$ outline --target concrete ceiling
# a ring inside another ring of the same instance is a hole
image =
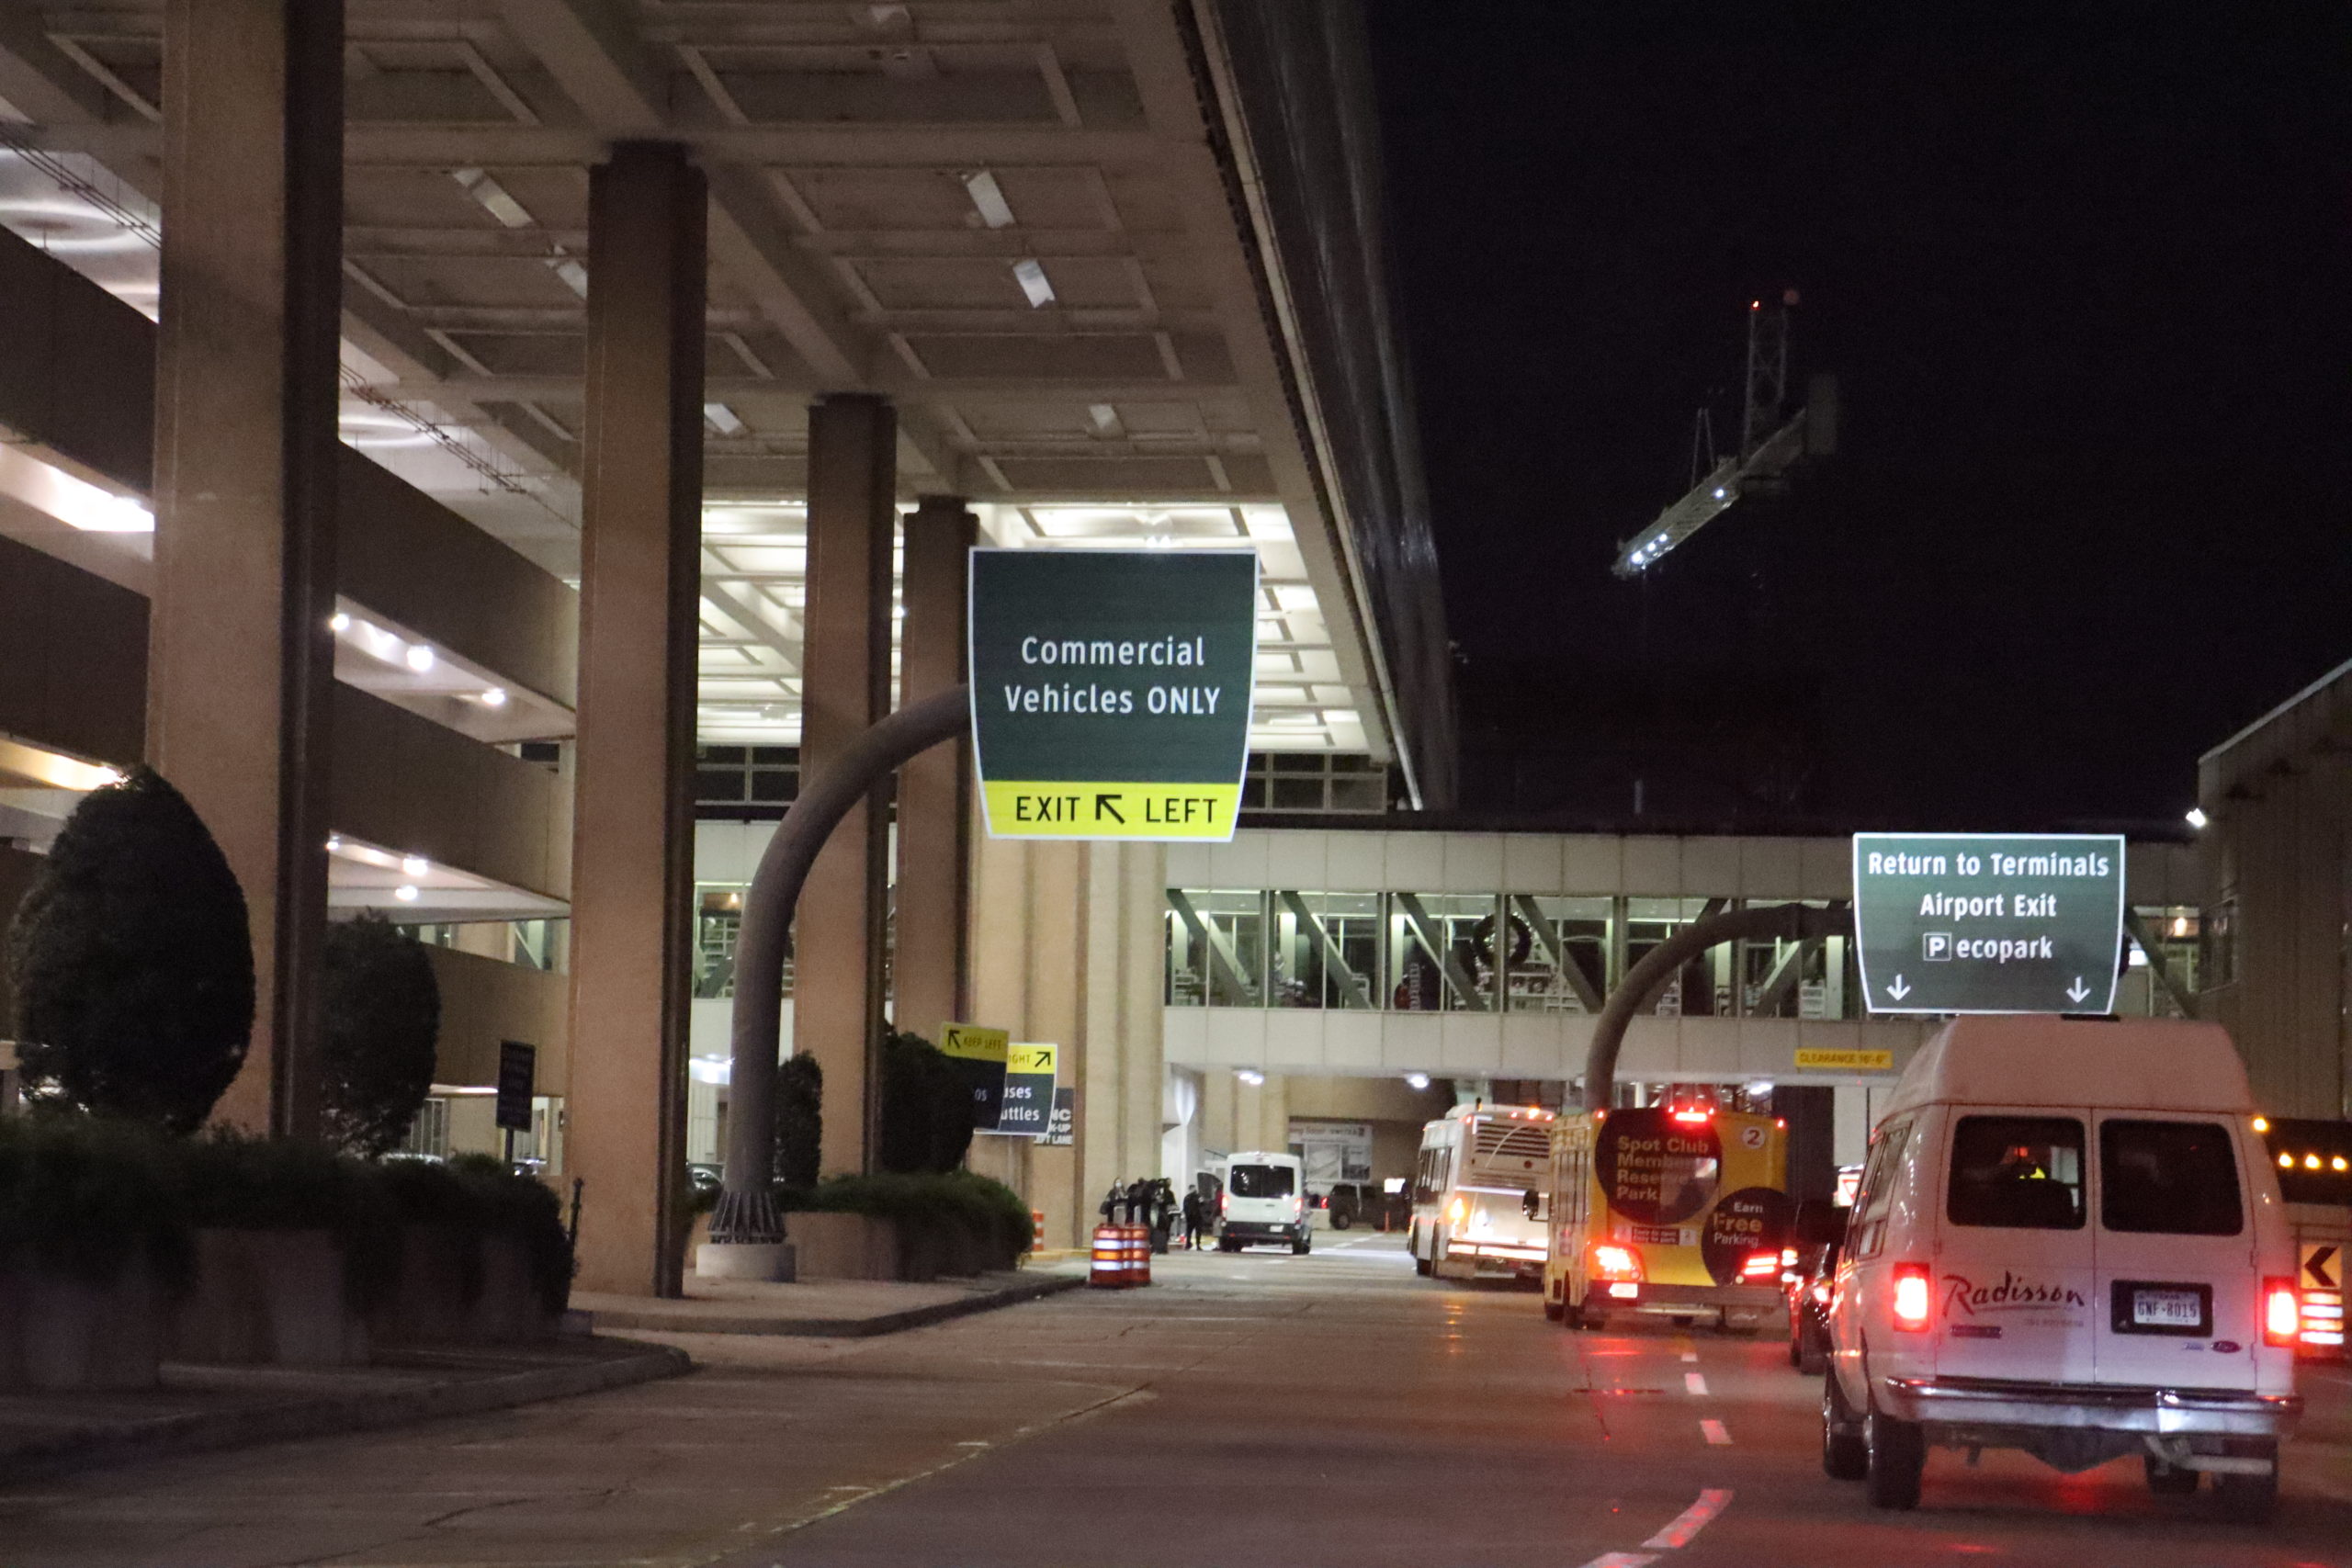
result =
[[[560,575],[576,574],[588,165],[623,137],[689,142],[711,180],[702,731],[707,740],[796,740],[806,408],[813,396],[849,389],[889,394],[899,407],[902,491],[969,496],[995,542],[1261,548],[1267,577],[1256,747],[1389,754],[1390,733],[1351,565],[1288,388],[1313,386],[1258,286],[1261,239],[1237,215],[1177,9],[1163,0],[916,0],[907,5],[712,0],[349,0],[346,74],[345,437]],[[0,218],[150,312],[155,309],[161,5],[7,6],[0,21],[0,97],[23,123],[0,127]]]

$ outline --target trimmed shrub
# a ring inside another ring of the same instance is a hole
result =
[[[885,1035],[880,1055],[880,1122],[875,1163],[886,1173],[948,1173],[961,1165],[974,1134],[972,1091],[967,1080],[934,1044],[910,1032],[894,1032]]]
[[[441,999],[431,962],[423,945],[375,911],[330,926],[324,944],[321,1067],[324,1131],[331,1141],[356,1155],[379,1156],[397,1147],[426,1100],[434,1077]]]
[[[317,1145],[259,1138],[218,1128],[171,1151],[183,1190],[185,1221],[194,1229],[321,1231],[334,1235],[342,1255],[345,1300],[362,1313],[381,1303],[396,1286],[399,1265],[398,1213],[375,1168]]]
[[[188,803],[162,777],[142,766],[123,782],[85,795],[59,835],[10,930],[6,958],[17,1002],[20,1065],[36,1098],[184,1134],[199,1126],[237,1074],[250,1040],[255,1008],[253,958],[244,898],[222,854]]]
[[[962,1225],[983,1235],[995,1235],[1016,1253],[1027,1251],[1033,1235],[1027,1205],[1015,1191],[994,1180],[961,1168],[946,1172],[895,1173],[836,1177],[806,1190],[779,1190],[778,1205],[786,1211],[851,1213],[921,1224]]]
[[[159,1280],[175,1293],[190,1283],[194,1252],[172,1150],[151,1128],[73,1115],[45,1114],[0,1117],[0,1267],[27,1267],[102,1286],[114,1282],[125,1264],[142,1254]]]
[[[775,1180],[788,1188],[807,1189],[816,1185],[820,1168],[823,1078],[821,1067],[813,1055],[803,1053],[788,1056],[779,1066],[775,1095]]]
[[[557,1194],[537,1180],[516,1174],[492,1156],[469,1154],[442,1164],[424,1161],[397,1160],[373,1168],[398,1220],[479,1238],[503,1237],[519,1244],[525,1249],[536,1291],[548,1312],[560,1312],[567,1303],[572,1276],[571,1250]],[[475,1275],[468,1280],[469,1293],[479,1292],[481,1280]]]
[[[566,1304],[571,1274],[571,1249],[555,1192],[487,1156],[463,1156],[446,1165],[417,1161],[368,1162],[322,1148],[220,1133],[187,1140],[167,1138],[153,1127],[52,1112],[0,1119],[0,1265],[23,1264],[103,1285],[141,1249],[168,1289],[186,1286],[193,1263],[193,1231],[200,1229],[329,1231],[344,1255],[345,1299],[363,1313],[389,1299],[398,1284],[402,1224],[430,1225],[460,1236],[509,1239],[523,1247],[540,1303],[552,1314]]]

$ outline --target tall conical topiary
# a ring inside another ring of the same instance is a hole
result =
[[[123,782],[87,794],[62,830],[7,933],[6,962],[15,996],[20,1062],[28,1085],[42,1098],[187,1134],[200,1125],[238,1072],[249,1043],[255,1010],[255,985],[245,902],[225,858],[192,807],[160,775],[142,766]]]
[[[323,949],[323,995],[321,1061],[323,1119],[328,1140],[364,1156],[382,1155],[398,1145],[427,1097],[434,1076],[440,1016],[439,987],[424,945],[373,911],[329,927]]]
[[[974,1135],[974,1104],[970,1086],[938,1048],[916,1033],[894,1031],[884,1034],[880,1054],[880,1107],[876,1165],[888,1172],[945,1172],[961,1165]]]
[[[779,1065],[775,1094],[775,1179],[786,1187],[805,1190],[816,1187],[820,1171],[823,1081],[821,1067],[813,1055],[802,1053],[791,1055]]]

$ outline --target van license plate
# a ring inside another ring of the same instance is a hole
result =
[[[2136,1326],[2196,1329],[2201,1326],[2203,1319],[2201,1293],[2194,1290],[2160,1290],[2140,1289],[2133,1292],[2133,1321]]]

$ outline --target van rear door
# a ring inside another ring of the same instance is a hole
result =
[[[2124,1385],[2252,1389],[2255,1385],[2260,1279],[2246,1196],[2250,1187],[2233,1125],[2221,1116],[2137,1111],[2098,1114],[2096,1381]]]
[[[2086,1124],[2084,1113],[2041,1108],[1998,1109],[1959,1106],[1953,1111],[1943,1194],[1945,1227],[1935,1265],[1939,1374],[2064,1382],[2090,1382],[2094,1371],[2094,1248],[2088,1212]]]

